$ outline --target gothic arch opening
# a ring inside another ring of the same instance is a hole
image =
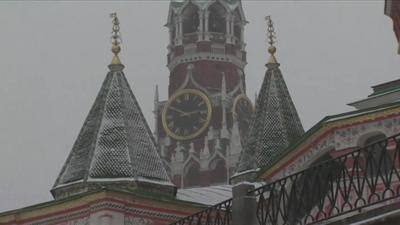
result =
[[[372,131],[359,137],[357,141],[357,145],[360,147],[364,147],[368,145],[373,144],[373,143],[381,140],[386,139],[386,135],[379,131]]]
[[[200,24],[198,11],[198,7],[191,3],[187,5],[182,14],[183,24],[183,34],[194,33],[199,31],[199,26]]]
[[[184,177],[183,181],[184,187],[189,187],[198,186],[200,183],[200,166],[196,163],[192,162],[187,166],[185,170]]]
[[[218,2],[216,2],[209,7],[209,31],[211,32],[222,33],[226,34],[226,13],[227,13],[224,7]]]
[[[170,15],[170,24],[171,22],[170,31],[170,36],[171,40],[174,40],[176,37],[176,31],[177,27],[176,29],[177,16],[173,11]]]
[[[210,176],[210,181],[212,184],[225,183],[226,183],[227,179],[227,170],[226,165],[224,160],[220,158],[214,160],[213,161],[210,165],[211,172],[212,176]]]
[[[364,145],[365,146],[375,143],[379,141],[381,141],[385,139],[386,139],[386,135],[382,134],[384,133],[380,133],[376,135],[370,137],[365,140]]]
[[[176,36],[176,28],[174,25],[171,29],[171,40],[175,40]]]
[[[242,19],[240,14],[238,10],[236,10],[234,14],[234,28],[233,32],[236,39],[240,41],[238,42],[242,42],[244,40],[241,40],[242,32]]]
[[[289,224],[297,224],[305,215],[309,215],[313,208],[324,199],[329,192],[332,186],[334,181],[340,178],[341,172],[345,165],[341,162],[334,160],[328,152],[313,162],[312,162],[309,168],[313,167],[313,169],[309,169],[299,173],[298,175],[291,185],[291,191],[289,191],[289,201],[287,202],[288,212],[288,218]],[[315,191],[310,194],[310,190]]]
[[[364,153],[364,169],[367,177],[384,176],[389,173],[393,164],[391,153],[388,151],[387,146],[388,143],[384,141],[387,138],[386,135],[380,132],[373,132],[375,133],[367,134],[360,138],[359,143],[360,146],[365,148]]]

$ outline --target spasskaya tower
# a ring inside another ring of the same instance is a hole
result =
[[[181,188],[229,183],[229,177],[233,175],[242,147],[247,135],[253,110],[253,106],[246,94],[246,89],[244,69],[246,62],[245,46],[243,33],[246,22],[240,0],[171,0],[167,25],[169,32],[170,42],[168,48],[169,88],[167,101],[159,101],[158,90],[156,91],[154,115],[156,120],[155,135],[160,147],[159,151],[174,183]]]

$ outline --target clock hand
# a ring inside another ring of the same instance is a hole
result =
[[[185,112],[174,107],[170,106],[171,109],[175,111],[184,115],[185,116],[189,114]]]
[[[193,114],[198,113],[204,110],[194,110],[196,111],[188,112],[187,111],[186,115],[189,116]]]

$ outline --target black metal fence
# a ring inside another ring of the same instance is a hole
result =
[[[311,224],[360,210],[367,207],[376,207],[380,203],[390,203],[390,201],[400,196],[400,187],[399,183],[400,177],[399,171],[400,163],[400,149],[399,142],[400,134],[350,152],[330,160],[325,161],[317,165],[254,190],[252,193],[258,197],[258,205],[256,215],[260,225],[264,225],[269,224],[273,225],[292,224]]]
[[[256,196],[257,202],[257,210],[255,214],[260,225],[307,224],[312,224],[360,210],[368,207],[372,208],[384,204],[388,204],[397,200],[400,195],[400,134],[341,155],[335,158],[324,161],[317,165],[251,191],[249,195]],[[174,223],[171,225],[232,225],[232,199],[223,202]]]
[[[232,212],[231,208],[232,204],[232,199],[229,199],[216,205],[210,207],[204,210],[192,215],[182,219],[170,225],[228,225],[232,224]]]

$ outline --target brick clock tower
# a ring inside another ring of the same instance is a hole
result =
[[[159,101],[157,89],[155,99],[155,135],[160,147],[160,153],[172,180],[178,187],[182,188],[215,185],[228,183],[235,170],[242,149],[242,145],[248,132],[253,111],[253,106],[246,94],[246,90],[244,68],[246,64],[245,44],[243,39],[244,27],[246,22],[240,0],[171,0],[167,26],[169,30],[170,40],[168,48],[168,67],[170,71],[168,101]]]

